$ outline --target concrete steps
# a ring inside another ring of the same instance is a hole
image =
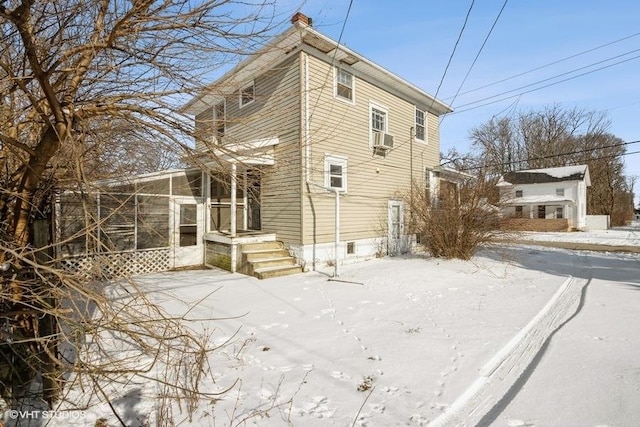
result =
[[[273,241],[267,242],[244,244],[240,247],[242,259],[242,269],[244,273],[262,279],[287,275],[294,274],[302,272],[302,266],[296,263],[295,260],[284,247],[282,242]]]

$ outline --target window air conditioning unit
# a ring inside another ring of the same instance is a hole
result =
[[[393,148],[394,142],[394,136],[390,134],[383,132],[378,131],[373,133],[373,147],[377,149],[381,149],[388,150]]]

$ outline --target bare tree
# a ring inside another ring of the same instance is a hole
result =
[[[586,163],[589,167],[592,185],[588,190],[588,213],[612,215],[612,224],[620,225],[630,218],[632,210],[628,201],[631,196],[632,185],[624,175],[624,162],[625,146],[623,141],[607,132],[610,124],[604,113],[575,108],[565,109],[556,104],[539,111],[521,113],[516,116],[497,119],[493,118],[488,122],[473,129],[470,134],[477,157],[480,170],[489,176],[514,170],[553,167]]]
[[[27,387],[31,379],[41,374],[55,391],[45,397],[50,403],[59,397],[60,374],[66,369],[96,377],[112,371],[138,373],[140,369],[92,365],[87,359],[75,364],[61,357],[60,346],[75,347],[78,359],[81,347],[69,331],[99,335],[107,330],[133,341],[141,353],[161,348],[157,354],[178,346],[191,350],[183,351],[194,367],[206,344],[182,330],[174,320],[163,314],[139,293],[132,293],[129,302],[118,308],[105,299],[98,285],[62,274],[50,264],[44,264],[32,246],[34,221],[48,209],[52,188],[72,182],[83,183],[106,176],[152,170],[163,165],[175,165],[179,156],[189,155],[194,123],[176,112],[176,107],[202,89],[202,83],[232,66],[243,56],[260,47],[275,25],[272,0],[165,0],[157,1],[135,0],[1,0],[0,5],[0,247],[0,262],[4,270],[0,299],[4,331],[0,364],[11,367],[9,371],[0,370],[4,380]],[[86,325],[88,307],[101,314],[101,326]],[[1,391],[6,401],[20,397],[10,386]],[[194,384],[179,386],[172,378],[169,384],[184,392],[196,390]],[[50,319],[50,326],[39,323],[41,318]]]

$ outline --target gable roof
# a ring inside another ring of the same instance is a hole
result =
[[[502,176],[498,185],[519,184],[534,184],[573,181],[585,181],[587,186],[591,186],[590,179],[589,170],[587,165],[578,165],[576,166],[570,166],[549,168],[537,169],[532,169],[510,172],[507,173]]]
[[[452,112],[452,108],[416,86],[335,41],[312,28],[309,19],[295,19],[302,14],[297,13],[292,21],[294,25],[279,35],[274,37],[272,41],[211,84],[183,106],[180,111],[190,114],[197,114],[205,109],[222,101],[223,97],[234,92],[262,72],[278,64],[293,54],[302,50],[317,57],[324,58],[330,63],[343,66],[354,71],[358,77],[366,79],[384,88],[438,116]]]

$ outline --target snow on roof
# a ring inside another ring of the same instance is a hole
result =
[[[552,195],[536,195],[532,196],[527,196],[514,198],[504,201],[504,204],[509,205],[539,205],[570,204],[574,203],[574,201],[565,197]]]
[[[584,174],[587,167],[587,165],[577,165],[575,166],[555,167],[551,168],[535,169],[522,170],[517,172],[543,173],[556,178],[564,178],[569,177],[573,175],[580,174]]]
[[[509,184],[531,184],[548,183],[566,181],[584,181],[587,186],[591,186],[588,165],[578,165],[576,166],[571,166],[536,169],[529,169],[505,173],[501,178],[500,182],[500,186],[505,186]]]

